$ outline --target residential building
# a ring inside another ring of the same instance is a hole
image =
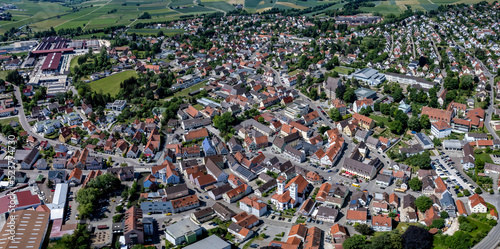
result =
[[[247,197],[245,197],[239,201],[239,208],[249,213],[258,217],[260,217],[266,214],[267,212],[267,205],[261,200],[255,197],[251,198]]]
[[[386,215],[381,215],[383,214],[375,216],[372,216],[371,225],[373,230],[379,232],[391,231],[392,229],[392,218]]]
[[[473,213],[486,213],[488,209],[486,203],[482,197],[478,194],[474,194],[474,195],[469,197],[468,200],[469,200],[468,204],[470,212]]]
[[[143,216],[142,214],[142,210],[134,206],[125,211],[124,221],[124,225],[123,234],[125,238],[125,245],[131,246],[137,244],[144,244],[144,227],[142,221]]]

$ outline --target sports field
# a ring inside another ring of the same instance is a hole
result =
[[[120,84],[125,80],[133,76],[137,76],[137,73],[135,71],[131,70],[132,71],[126,71],[115,74],[105,78],[94,81],[90,83],[89,84],[92,90],[97,92],[100,93],[105,94],[109,93],[111,96],[115,96],[119,92],[120,88]]]

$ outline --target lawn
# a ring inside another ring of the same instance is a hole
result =
[[[10,71],[11,70],[1,70],[0,73],[0,79],[1,79],[5,80],[7,75]]]
[[[178,34],[183,34],[185,30],[181,29],[137,29],[129,29],[128,31],[127,29],[127,34],[130,34],[135,33],[138,35],[146,35],[144,36],[156,35],[161,31],[163,32],[165,36],[174,36]]]
[[[182,90],[175,93],[174,96],[179,97],[184,97],[188,96],[189,92],[191,92],[199,89],[205,86],[206,81],[202,81],[204,82],[201,82],[188,88]]]
[[[475,159],[475,160],[479,160],[480,159],[484,162],[488,163],[492,163],[493,165],[493,161],[490,155],[485,153],[486,152],[484,152],[480,154],[476,154],[474,155]]]
[[[99,80],[89,83],[92,90],[97,92],[101,92],[105,94],[109,93],[111,96],[115,96],[119,91],[121,82],[133,76],[137,76],[137,72],[130,70],[132,71],[127,71],[121,72]]]
[[[350,70],[353,70],[351,69],[350,69],[342,67],[336,67],[331,71],[335,71],[340,74],[348,75]]]
[[[371,115],[368,117],[374,120],[378,123],[385,122],[383,123],[387,126],[390,123],[386,117],[382,116],[375,115]]]
[[[392,13],[395,14],[399,14],[402,12],[400,6],[396,4],[396,3],[394,0],[390,2],[385,1],[383,2],[379,5],[375,7],[363,7],[359,9],[365,11],[370,12],[378,12],[384,15]]]
[[[197,104],[193,105],[194,108],[198,110],[202,110],[205,108],[203,106],[199,104]]]
[[[6,125],[10,125],[8,124],[12,121],[15,121],[19,123],[19,121],[18,117],[8,117],[10,118],[6,118],[0,119],[0,125],[4,126]]]
[[[412,225],[417,226],[421,226],[421,224],[419,223],[406,223],[400,222],[397,227],[398,228],[395,228],[399,230],[401,234],[404,233],[404,232],[408,227]]]

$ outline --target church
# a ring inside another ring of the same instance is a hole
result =
[[[272,204],[274,204],[277,210],[281,210],[280,211],[292,208],[300,205],[304,200],[306,196],[308,189],[309,183],[302,175],[298,175],[286,183],[286,178],[282,173],[277,179],[277,193],[271,197]]]

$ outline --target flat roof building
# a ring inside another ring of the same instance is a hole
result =
[[[231,248],[231,244],[223,240],[217,236],[213,235],[211,236],[186,247],[184,248],[187,249],[229,249]]]
[[[376,96],[376,92],[372,90],[364,88],[361,87],[356,90],[355,91],[355,92],[357,99],[366,99],[364,98],[370,99],[374,99],[378,96]]]
[[[352,77],[359,80],[363,81],[369,84],[370,85],[376,86],[384,82],[386,78],[385,79],[385,75],[380,73],[376,70],[371,68],[365,68],[353,74]]]

